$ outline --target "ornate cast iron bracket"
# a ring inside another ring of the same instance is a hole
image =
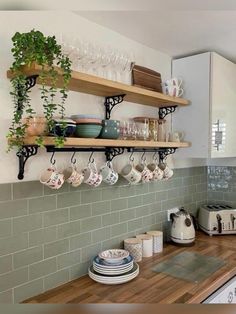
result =
[[[19,168],[18,179],[21,180],[24,178],[24,174],[25,164],[29,157],[36,155],[38,151],[38,146],[25,146],[16,153],[18,154],[16,154],[19,159]]]
[[[105,98],[105,103],[104,101],[105,109],[105,119],[110,119],[111,115],[111,112],[114,107],[118,104],[122,102],[123,102],[125,95],[126,94],[120,94],[122,95],[113,96],[109,96]]]
[[[122,148],[116,147],[118,148],[108,147],[110,148],[106,148],[105,151],[106,160],[108,161],[112,161],[115,157],[124,153],[124,148]]]
[[[162,107],[159,108],[159,119],[163,119],[169,114],[175,112],[175,111],[177,107],[177,104],[176,106]]]
[[[159,159],[161,163],[166,159],[168,155],[173,154],[174,154],[177,148],[162,148],[164,149],[159,149],[158,154],[159,152]]]
[[[26,89],[27,91],[35,86],[37,81],[38,75],[31,75],[33,76],[28,76],[26,79]],[[18,89],[18,93],[19,99],[21,99],[23,97],[22,92],[22,91],[19,87]],[[18,110],[22,110],[22,100],[18,100]]]

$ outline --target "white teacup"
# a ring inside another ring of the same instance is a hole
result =
[[[169,134],[169,141],[172,142],[179,142],[183,141],[185,134],[184,132],[176,132],[178,131],[170,133]]]
[[[50,168],[49,168],[42,173],[40,177],[40,182],[45,185],[52,189],[60,189],[63,184],[65,180],[64,178],[64,174],[61,173],[56,170],[56,168],[52,167]]]
[[[132,164],[127,164],[126,167],[125,165],[121,171],[121,175],[131,184],[136,184],[140,182],[142,178],[142,177],[141,173],[137,170],[135,168]]]
[[[89,162],[87,168],[86,167],[83,171],[84,179],[84,183],[85,183],[92,187],[97,187],[101,184],[102,180],[102,176],[97,170],[97,168],[95,162],[93,161],[94,162]]]
[[[176,78],[172,78],[170,79],[165,81],[165,84],[169,86],[172,85],[179,87],[181,87],[181,86],[183,82],[181,78],[174,77]]]
[[[148,168],[145,163],[141,163],[137,165],[136,165],[135,169],[139,171],[141,173],[142,181],[142,182],[146,183],[152,181],[153,177],[153,172],[150,170]]]
[[[77,187],[81,185],[84,179],[84,175],[82,173],[78,172],[75,166],[66,168],[63,173],[64,173],[65,181],[72,185],[73,187]]]
[[[167,179],[166,180],[170,179],[173,175],[174,174],[173,170],[168,167],[166,163],[161,163],[160,162],[159,167],[163,172],[164,176],[163,174],[163,179]]]
[[[153,176],[152,181],[159,181],[163,179],[164,174],[163,170],[159,168],[159,166],[155,163],[154,162],[149,164],[148,163],[147,168],[151,171],[152,171]]]
[[[114,185],[118,180],[119,176],[117,172],[114,170],[111,162],[107,162],[105,165],[100,168],[100,173],[104,182],[110,185]]]

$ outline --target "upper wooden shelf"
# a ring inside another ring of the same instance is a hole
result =
[[[64,147],[77,147],[75,146],[84,147],[121,147],[150,148],[185,148],[190,146],[190,143],[186,142],[161,142],[149,141],[127,140],[100,139],[82,138],[76,138],[70,137],[72,138],[66,138],[65,142]],[[45,146],[55,146],[54,137],[43,137]],[[31,136],[33,137],[26,137],[24,141],[24,145],[35,145],[37,137]]]
[[[189,101],[185,99],[177,97],[172,97],[164,94],[133,86],[109,80],[91,75],[75,71],[72,71],[72,76],[68,88],[72,91],[80,92],[104,97],[109,96],[114,96],[122,94],[126,94],[124,100],[129,102],[156,107],[162,107],[179,105],[180,106],[185,106],[189,104]],[[28,76],[41,74],[42,67],[34,63],[29,68],[28,66],[22,67],[22,72]],[[62,88],[62,76],[59,78],[57,86]],[[14,76],[10,70],[6,73],[8,78],[12,78]],[[58,73],[62,73],[58,67],[57,69]],[[48,81],[46,85],[50,85],[50,81]],[[40,84],[40,80],[36,82]]]

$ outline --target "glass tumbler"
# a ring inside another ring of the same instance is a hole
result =
[[[159,119],[158,122],[158,141],[161,142],[166,142],[166,120],[163,119]]]
[[[150,136],[150,140],[154,141],[158,141],[158,120],[156,119],[150,119],[149,122],[149,128]]]

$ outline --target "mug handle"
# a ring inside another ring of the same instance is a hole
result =
[[[184,91],[183,89],[179,89],[179,92],[177,97],[181,97],[183,95]]]

